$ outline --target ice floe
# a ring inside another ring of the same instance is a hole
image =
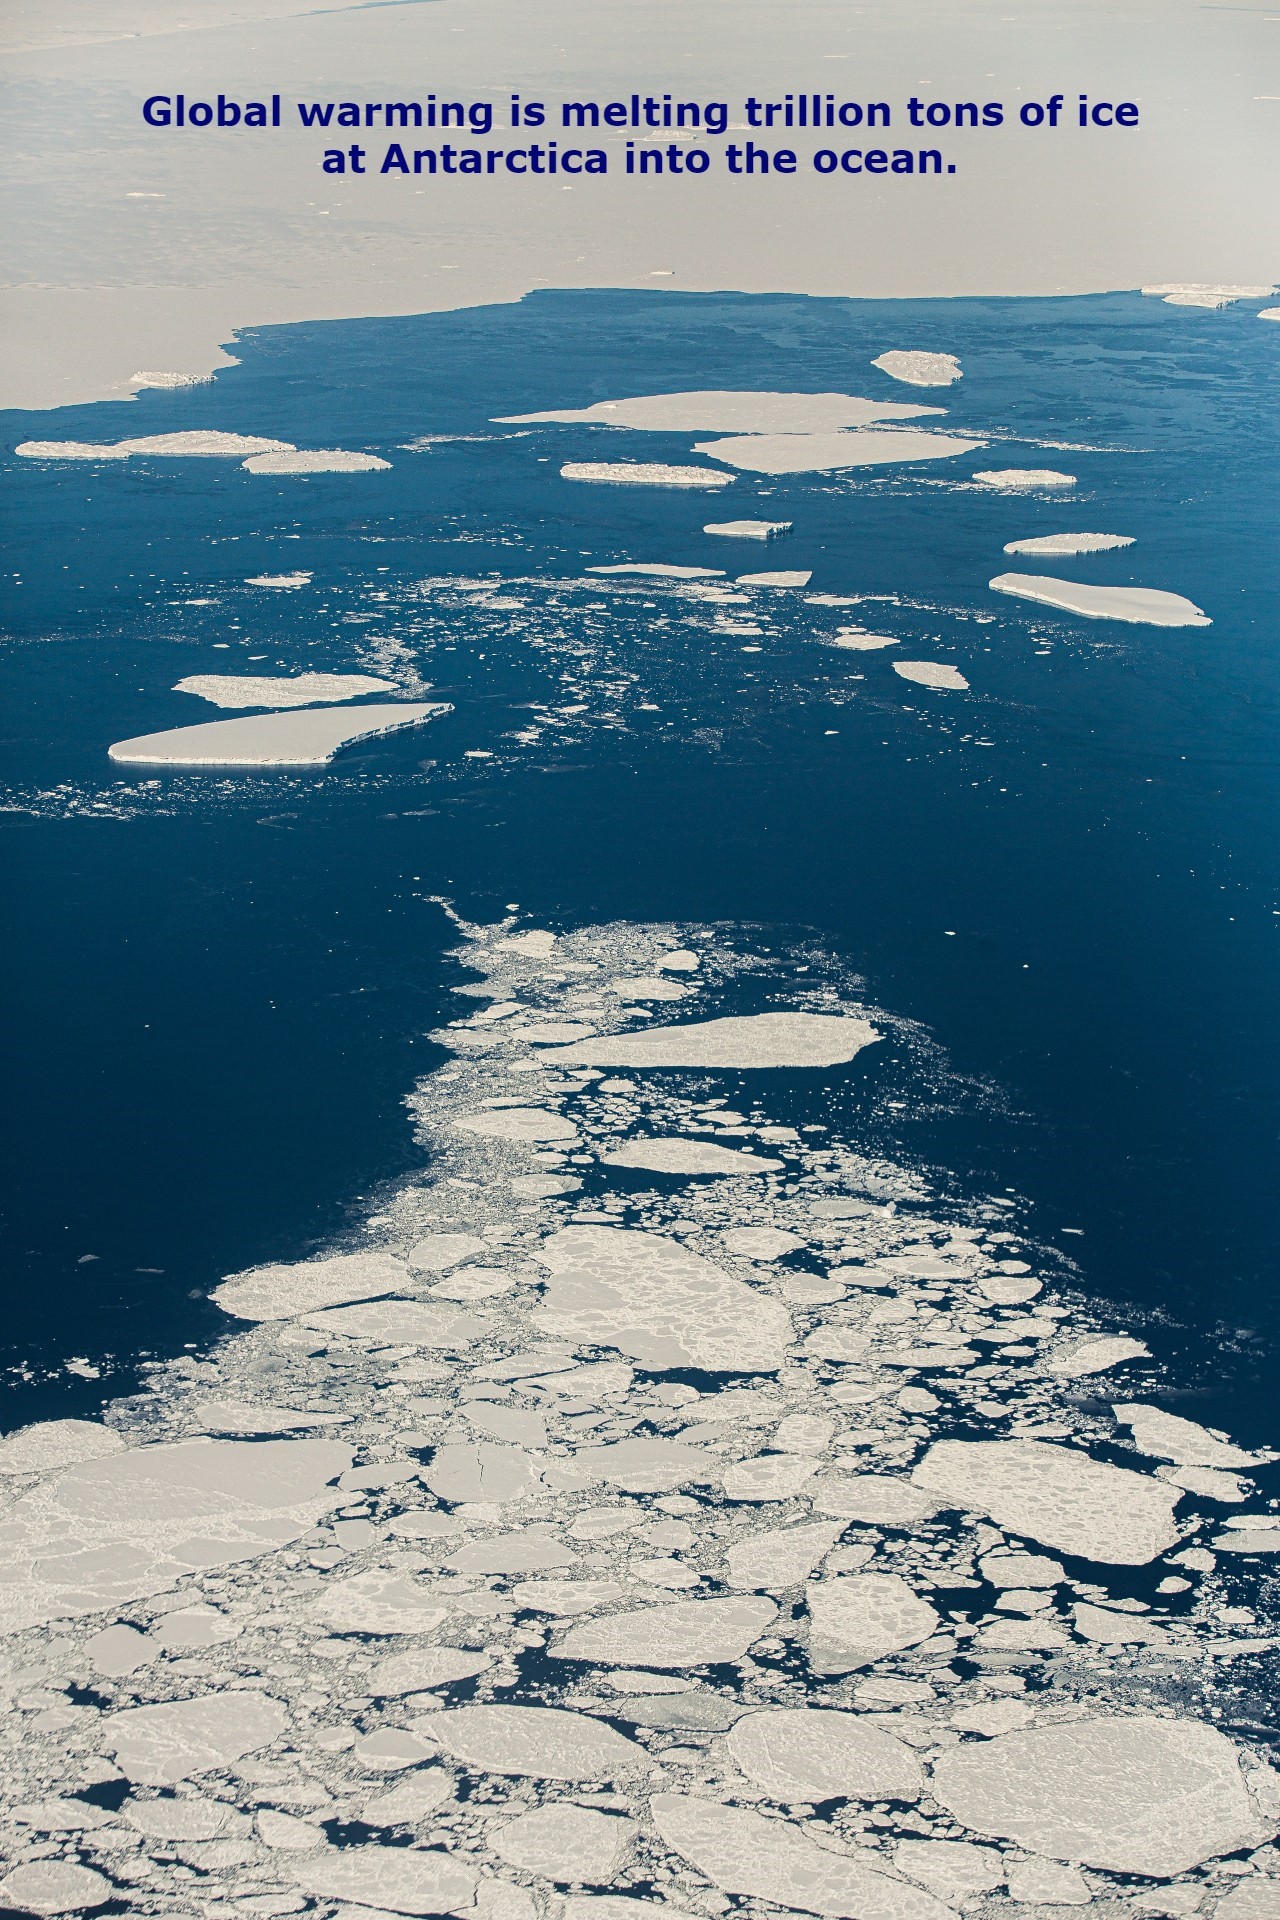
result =
[[[296,571],[288,573],[273,575],[266,574],[247,577],[245,581],[246,585],[258,587],[285,590],[292,590],[309,584],[314,576],[309,571]]]
[[[846,1016],[777,1012],[746,1016],[733,1016],[680,1026],[651,1028],[641,1033],[603,1037],[552,1050],[552,1058],[562,1063],[594,1066],[744,1068],[830,1066],[845,1063],[881,1037],[873,1026],[863,1019]]]
[[[1135,1445],[1140,1452],[1173,1461],[1180,1465],[1231,1468],[1254,1466],[1276,1457],[1249,1452],[1208,1431],[1197,1423],[1154,1406],[1137,1403],[1116,1404],[1113,1409],[1118,1424],[1129,1427]]]
[[[16,455],[29,459],[53,461],[122,461],[128,458],[127,451],[112,443],[101,444],[70,441],[25,441],[17,445],[14,450]]]
[[[735,1598],[670,1602],[610,1615],[573,1627],[550,1649],[557,1659],[670,1669],[718,1665],[739,1659],[773,1624],[778,1609],[768,1598]]]
[[[339,449],[292,449],[256,453],[242,462],[244,469],[252,474],[281,475],[365,472],[390,469],[391,463],[381,457],[362,452]]]
[[[227,1277],[210,1296],[224,1312],[251,1321],[285,1319],[341,1304],[375,1298],[404,1290],[408,1280],[405,1264],[387,1252],[374,1250],[355,1254],[327,1256],[314,1261],[269,1265]]]
[[[1107,1370],[1133,1359],[1149,1356],[1147,1344],[1130,1336],[1097,1336],[1074,1343],[1061,1351],[1055,1351],[1048,1360],[1048,1371],[1061,1378],[1079,1378]]]
[[[1266,298],[1276,289],[1271,285],[1204,283],[1165,283],[1141,287],[1141,293],[1146,296],[1159,298],[1166,304],[1213,309],[1219,308],[1240,300]]]
[[[105,1717],[104,1740],[122,1773],[131,1781],[154,1785],[172,1785],[237,1760],[272,1743],[289,1724],[286,1707],[262,1692],[240,1689],[125,1709]]]
[[[1016,492],[1063,489],[1077,484],[1077,476],[1051,469],[1010,469],[976,471],[971,477],[974,482],[997,491]]]
[[[1180,1493],[1147,1476],[1091,1459],[1083,1452],[1033,1440],[943,1441],[934,1445],[912,1473],[913,1482],[949,1505],[989,1514],[993,1520],[1050,1547],[1086,1559],[1123,1565],[1143,1565],[1178,1542],[1178,1530],[1172,1518]]]
[[[493,1850],[511,1866],[561,1884],[605,1885],[614,1879],[628,1855],[637,1828],[634,1822],[615,1813],[605,1813],[567,1803],[553,1803],[523,1814],[497,1829],[492,1840]]]
[[[633,575],[680,579],[698,579],[722,577],[725,570],[658,563],[628,563],[586,568],[586,573],[596,575]]]
[[[706,534],[720,537],[739,538],[766,541],[792,530],[793,522],[744,519],[708,524],[701,530]]]
[[[288,442],[257,436],[244,435],[215,430],[191,430],[164,434],[138,437],[95,446],[77,442],[23,442],[14,451],[25,457],[43,459],[126,459],[133,455],[169,457],[226,458],[290,455],[294,450]]]
[[[738,1720],[726,1739],[726,1751],[743,1774],[772,1799],[784,1803],[822,1802],[835,1798],[917,1800],[923,1787],[922,1769],[913,1751],[890,1733],[869,1725],[856,1714],[805,1708],[778,1708],[748,1713]]]
[[[110,759],[124,764],[184,766],[289,766],[326,764],[344,746],[419,725],[453,709],[444,703],[400,703],[367,706],[344,714],[321,708],[261,715],[168,730],[113,743],[108,751]]]
[[[348,1900],[358,1903],[359,1914],[376,1920],[381,1911],[422,1917],[472,1909],[479,1879],[470,1868],[435,1848],[333,1845],[289,1859],[288,1872],[296,1885],[321,1900]]]
[[[14,1866],[0,1882],[0,1891],[10,1911],[20,1914],[57,1915],[80,1912],[100,1906],[113,1899],[116,1889],[102,1874],[71,1861],[44,1859]]]
[[[395,682],[357,674],[342,675],[316,672],[292,676],[206,675],[189,676],[176,683],[173,690],[193,694],[221,708],[267,707],[274,708],[308,707],[320,703],[353,700],[370,694],[395,692]]]
[[[1003,573],[992,578],[988,585],[996,591],[1077,613],[1091,619],[1109,619],[1167,627],[1208,626],[1212,621],[1192,601],[1176,593],[1145,587],[1110,587],[1062,580],[1049,576]]]
[[[908,418],[945,410],[935,408],[872,401],[840,393],[801,393],[758,391],[707,390],[599,402],[585,408],[560,410],[503,418],[498,424],[596,424],[642,431],[687,432],[711,431],[744,434],[792,433],[803,434],[867,426],[881,420]]]
[[[638,1140],[615,1149],[601,1157],[603,1165],[626,1167],[677,1175],[712,1174],[726,1175],[775,1172],[783,1166],[784,1162],[742,1149],[730,1149],[705,1142],[676,1137]]]
[[[895,672],[903,678],[918,684],[941,690],[968,690],[970,683],[960,671],[949,664],[926,661],[907,661],[895,660],[892,664]]]
[[[757,434],[696,443],[694,450],[744,471],[772,474],[837,471],[845,469],[955,457],[986,445],[985,441],[929,431],[903,429],[863,430],[843,432]]]
[[[751,573],[737,576],[736,585],[790,588],[802,587],[808,584],[813,575],[808,571],[776,571]]]
[[[736,476],[707,468],[644,462],[568,462],[560,467],[560,477],[572,481],[627,485],[642,485],[662,487],[715,489],[731,484]]]
[[[830,1576],[811,1585],[806,1595],[810,1622],[809,1661],[815,1674],[840,1674],[876,1662],[890,1653],[916,1645],[930,1636],[940,1621],[936,1611],[897,1574],[870,1573]]]
[[[954,355],[912,350],[896,350],[887,352],[874,359],[871,363],[894,379],[916,386],[949,386],[963,377],[958,358]]]
[[[1065,555],[1094,552],[1125,547],[1135,543],[1134,537],[1088,532],[1077,532],[1030,537],[1006,543],[1002,551],[1008,553],[1022,553],[1046,555]]]
[[[118,1453],[124,1444],[119,1434],[98,1422],[72,1419],[54,1419],[19,1429],[0,1440],[0,1476],[45,1472]]]
[[[1259,319],[1270,321],[1275,321],[1280,320],[1280,307],[1273,307],[1259,310],[1255,317]]]
[[[550,1708],[494,1705],[467,1707],[427,1714],[417,1721],[423,1732],[447,1752],[477,1770],[571,1781],[613,1779],[650,1766],[645,1750],[608,1727],[576,1713]]]

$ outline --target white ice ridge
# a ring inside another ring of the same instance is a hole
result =
[[[610,1035],[547,1049],[548,1059],[565,1064],[592,1066],[768,1068],[785,1067],[822,1067],[846,1063],[882,1036],[869,1022],[855,1016],[775,1012],[746,1016],[732,1016],[684,1025],[652,1028],[639,1032]]]
[[[189,676],[176,683],[173,690],[196,695],[223,709],[255,707],[286,708],[305,707],[324,702],[342,702],[377,693],[390,693],[396,690],[395,682],[358,674],[347,675],[312,672],[293,676],[241,675],[210,674]]]
[[[767,434],[810,434],[871,425],[879,421],[942,413],[945,409],[873,401],[841,393],[803,393],[760,391],[706,390],[602,402],[580,409],[557,410],[502,418],[498,423],[596,424],[644,431]]]
[[[634,575],[688,579],[723,577],[724,570],[662,563],[629,563],[590,567],[585,570],[590,575]]]
[[[234,459],[292,451],[291,442],[214,430],[190,430],[126,439],[93,447],[87,443],[29,441],[16,446],[15,453],[25,457],[47,459],[125,459],[132,455],[150,455],[176,457],[217,457]]]
[[[747,519],[741,519],[720,523],[709,523],[701,530],[707,535],[765,541],[790,531],[795,523]]]
[[[1267,298],[1276,290],[1273,285],[1254,285],[1199,283],[1165,283],[1141,287],[1142,295],[1161,298],[1165,304],[1212,309],[1220,308],[1238,300]]]
[[[308,571],[296,571],[288,573],[275,575],[266,574],[246,577],[245,584],[250,586],[286,590],[298,588],[309,584],[314,576]]]
[[[696,443],[693,451],[713,457],[741,470],[771,474],[834,471],[858,467],[897,464],[953,457],[976,450],[986,444],[984,440],[913,429],[885,429],[842,432],[757,434]]]
[[[635,462],[567,462],[560,469],[561,478],[573,481],[625,485],[712,489],[731,484],[735,476],[708,469],[688,466]]]
[[[111,760],[128,764],[184,766],[291,766],[326,764],[344,745],[422,724],[453,709],[445,703],[401,703],[368,706],[345,714],[323,709],[268,714],[173,729],[114,743],[108,750]]]
[[[916,386],[949,386],[963,377],[959,359],[955,355],[911,350],[888,351],[874,359],[871,363],[894,379]]]
[[[271,475],[364,472],[390,469],[391,462],[369,453],[338,449],[288,449],[256,453],[241,464],[249,473]]]
[[[1106,619],[1168,627],[1208,626],[1213,622],[1190,600],[1176,593],[1144,587],[1108,587],[1068,581],[1051,577],[1008,572],[993,577],[988,585],[996,591],[1070,611],[1092,619]]]
[[[893,661],[894,671],[904,679],[935,689],[944,690],[967,690],[970,683],[958,669],[946,663],[922,661]]]
[[[976,471],[971,477],[974,482],[998,491],[1019,492],[1047,489],[1064,489],[1077,484],[1077,477],[1060,471],[1049,469],[1010,469]]]
[[[1008,553],[1022,553],[1046,555],[1063,555],[1093,552],[1125,547],[1134,543],[1134,537],[1090,532],[1064,533],[1027,538],[1006,543],[1002,551]]]

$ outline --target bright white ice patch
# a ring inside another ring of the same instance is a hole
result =
[[[722,577],[725,570],[654,563],[638,563],[588,567],[586,573],[596,575],[633,575],[689,579]]]
[[[915,1800],[922,1790],[922,1773],[914,1753],[893,1735],[865,1724],[853,1713],[802,1708],[751,1711],[737,1722],[724,1743],[730,1756],[742,1772],[772,1799],[783,1803],[822,1802],[833,1798]]]
[[[954,355],[915,351],[889,351],[877,357],[870,363],[894,379],[916,386],[947,386],[956,382],[963,376],[958,358]]]
[[[247,577],[244,584],[257,587],[286,590],[298,588],[310,583],[313,577],[311,572],[299,571],[291,573],[276,575],[264,575]]]
[[[1018,492],[1042,489],[1059,489],[1077,485],[1077,477],[1053,469],[1002,469],[975,472],[971,477],[974,482],[999,491]]]
[[[785,588],[803,587],[808,584],[812,577],[811,571],[797,571],[758,572],[737,576],[736,584],[740,585]]]
[[[751,435],[695,444],[694,451],[720,460],[740,470],[773,474],[832,471],[857,467],[912,462],[958,456],[982,447],[986,442],[933,432],[896,430]]]
[[[845,394],[709,390],[600,402],[586,408],[559,410],[503,418],[501,424],[598,424],[644,431],[808,434],[869,425],[880,420],[908,418],[946,410],[921,406],[877,402]]]
[[[1088,532],[1078,532],[1033,537],[1006,543],[1002,551],[1008,553],[1020,553],[1046,555],[1067,555],[1122,548],[1135,543],[1134,537]]]
[[[361,472],[390,469],[392,463],[375,455],[340,449],[290,449],[257,453],[242,462],[244,469],[254,474],[305,474],[331,472]]]
[[[935,689],[946,690],[968,690],[970,682],[954,667],[944,663],[923,661],[894,661],[893,670],[904,679]]]
[[[602,1165],[634,1168],[669,1174],[717,1174],[762,1173],[779,1170],[783,1164],[781,1160],[761,1156],[745,1150],[731,1149],[680,1137],[632,1141],[600,1157]]]
[[[566,1063],[601,1066],[743,1068],[831,1066],[847,1062],[881,1037],[868,1021],[849,1016],[778,1012],[747,1016],[731,1016],[689,1025],[651,1028],[639,1033],[606,1036],[549,1051],[548,1058]]]
[[[288,1712],[279,1702],[259,1692],[234,1690],[121,1710],[104,1717],[104,1736],[123,1774],[132,1781],[155,1785],[169,1785],[226,1765],[273,1742],[288,1724]]]
[[[1092,619],[1110,619],[1168,627],[1207,626],[1212,622],[1191,600],[1174,593],[1150,588],[1097,586],[1050,577],[1009,572],[993,577],[988,585],[996,591],[1070,611]]]
[[[330,1256],[316,1261],[267,1265],[227,1277],[210,1296],[223,1311],[242,1319],[253,1321],[282,1319],[352,1302],[404,1291],[408,1277],[402,1262],[387,1253],[373,1251],[355,1254]]]
[[[284,709],[351,700],[373,693],[390,693],[396,690],[394,682],[358,674],[306,673],[290,677],[222,675],[216,674],[189,676],[176,683],[173,690],[196,695],[223,709],[257,707]]]
[[[896,1574],[869,1573],[827,1578],[810,1585],[806,1596],[810,1621],[809,1664],[815,1673],[832,1676],[874,1663],[888,1654],[920,1643],[930,1636],[940,1621],[934,1609],[916,1595],[906,1581]]]
[[[735,476],[709,469],[686,466],[636,462],[568,462],[560,468],[561,477],[571,481],[666,487],[715,489],[731,484]]]
[[[69,1419],[57,1419],[38,1423],[16,1431],[0,1439],[0,1475],[46,1472],[117,1453],[125,1446],[119,1435],[98,1422]]]
[[[1264,298],[1274,291],[1273,286],[1208,283],[1164,283],[1140,288],[1143,295],[1161,298],[1165,304],[1212,309],[1220,308],[1238,300]]]
[[[1143,1474],[1092,1460],[1084,1452],[1037,1441],[944,1441],[933,1446],[913,1472],[912,1480],[947,1504],[969,1511],[987,1513],[998,1525],[1080,1558],[1118,1565],[1143,1565],[1176,1543],[1179,1533],[1171,1515],[1181,1492]]]
[[[183,766],[291,766],[327,764],[343,746],[421,724],[453,709],[442,703],[372,705],[347,714],[318,709],[255,716],[168,730],[113,743],[108,754],[113,761],[129,764]]]
[[[607,1779],[650,1767],[646,1750],[611,1729],[583,1715],[558,1709],[493,1705],[462,1708],[430,1714],[418,1723],[425,1734],[468,1766],[484,1771],[562,1780]]]
[[[206,374],[190,374],[173,371],[145,370],[134,373],[127,384],[139,389],[150,389],[166,391],[178,390],[194,386],[209,384],[213,376]]]
[[[778,1611],[772,1601],[764,1598],[741,1597],[667,1603],[592,1620],[570,1629],[551,1649],[554,1657],[630,1667],[641,1665],[661,1669],[678,1669],[737,1661],[772,1624]]]
[[[127,452],[115,444],[97,444],[72,441],[24,441],[13,449],[18,456],[31,459],[58,461],[122,461],[128,458]]]
[[[762,520],[740,519],[722,523],[709,523],[702,528],[705,535],[766,541],[791,530],[793,522],[775,522]]]

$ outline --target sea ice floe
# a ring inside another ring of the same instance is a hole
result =
[[[343,746],[421,724],[453,709],[444,703],[400,703],[372,705],[344,713],[322,708],[260,715],[179,728],[112,743],[108,757],[119,763],[180,766],[289,766],[326,764]]]
[[[125,459],[132,455],[152,455],[178,457],[218,457],[243,459],[247,456],[282,455],[293,451],[290,442],[213,430],[195,430],[126,439],[98,446],[75,442],[23,442],[15,448],[16,453],[25,457],[49,459]]]
[[[357,1903],[360,1914],[376,1920],[380,1911],[419,1917],[469,1911],[475,1903],[478,1876],[455,1858],[435,1848],[332,1845],[316,1851],[289,1857],[288,1876],[304,1891],[323,1900],[350,1900]]]
[[[1255,317],[1262,320],[1273,321],[1280,321],[1280,307],[1264,308],[1258,312]]]
[[[1133,1359],[1149,1357],[1149,1349],[1143,1341],[1127,1336],[1097,1336],[1074,1343],[1062,1351],[1053,1353],[1047,1363],[1049,1372],[1060,1378],[1068,1379],[1079,1378],[1104,1371]]]
[[[236,1689],[120,1710],[104,1716],[103,1739],[124,1776],[131,1781],[153,1785],[170,1785],[227,1765],[272,1743],[288,1725],[288,1712],[280,1702],[259,1691]]]
[[[661,563],[628,563],[590,567],[585,570],[590,575],[635,575],[682,579],[722,578],[725,570]]]
[[[354,1254],[329,1256],[314,1261],[267,1265],[230,1276],[212,1291],[211,1300],[227,1314],[252,1322],[285,1319],[331,1307],[401,1292],[409,1285],[405,1265],[389,1253],[373,1250]]]
[[[766,540],[790,531],[794,523],[746,519],[739,519],[727,522],[706,524],[702,530],[707,535],[723,537]]]
[[[778,588],[796,588],[806,586],[812,577],[811,571],[779,571],[748,573],[736,577],[736,584],[742,586],[760,586]]]
[[[421,1470],[424,1483],[443,1501],[500,1504],[526,1499],[540,1484],[539,1466],[522,1447],[488,1442],[443,1444],[435,1449],[430,1463]]]
[[[573,1226],[549,1236],[534,1256],[552,1275],[534,1322],[545,1333],[587,1343],[614,1347],[654,1369],[695,1367],[711,1371],[772,1371],[782,1364],[792,1329],[786,1307],[671,1239],[633,1229]]]
[[[801,1247],[804,1243],[799,1237],[778,1228],[763,1226],[731,1229],[722,1236],[723,1244],[729,1251],[756,1261],[772,1262]]]
[[[1270,1836],[1246,1788],[1236,1749],[1222,1733],[1196,1720],[1133,1715],[1111,1718],[1085,1717],[1062,1724],[1028,1728],[948,1750],[933,1769],[932,1794],[971,1831],[1007,1839],[1050,1859],[1159,1878],[1180,1874],[1218,1855],[1258,1845]]]
[[[963,377],[958,358],[954,355],[912,350],[887,351],[873,360],[871,364],[895,379],[915,386],[949,386]]]
[[[71,441],[25,441],[14,447],[15,454],[24,458],[55,461],[122,461],[128,458],[127,452],[115,444],[100,444]]]
[[[725,1175],[774,1172],[781,1168],[784,1162],[742,1149],[732,1149],[681,1137],[633,1140],[601,1156],[601,1164],[678,1175],[708,1174]]]
[[[1134,537],[1088,532],[1078,532],[1032,537],[1005,543],[1003,551],[1007,553],[1021,553],[1045,555],[1064,555],[1093,552],[1125,547],[1134,543]]]
[[[577,1128],[565,1116],[540,1108],[508,1107],[460,1116],[454,1124],[460,1131],[485,1137],[522,1143],[560,1142],[578,1139]]]
[[[878,650],[900,644],[897,638],[875,634],[861,627],[839,629],[835,635],[827,636],[826,643],[845,650],[864,651]]]
[[[812,1672],[824,1675],[841,1674],[875,1662],[889,1653],[919,1644],[931,1635],[939,1623],[939,1616],[898,1574],[868,1573],[830,1576],[811,1584],[805,1593],[810,1622],[809,1661]]]
[[[1118,1423],[1129,1428],[1139,1452],[1187,1466],[1234,1468],[1255,1466],[1275,1455],[1251,1453],[1215,1435],[1196,1423],[1155,1406],[1138,1403],[1113,1405],[1113,1412]]]
[[[862,1800],[916,1800],[923,1785],[921,1767],[912,1750],[888,1732],[867,1724],[854,1713],[804,1708],[777,1708],[751,1712],[738,1719],[724,1746],[739,1770],[772,1799],[784,1803],[822,1802],[835,1798]]]
[[[800,1455],[776,1452],[735,1463],[724,1470],[723,1487],[726,1498],[737,1501],[762,1503],[788,1500],[796,1495],[817,1470],[817,1463]]]
[[[740,1659],[776,1619],[777,1609],[771,1599],[737,1597],[662,1603],[634,1611],[611,1614],[573,1627],[549,1649],[556,1658],[628,1667],[646,1666],[664,1670],[722,1664]]]
[[[120,1452],[125,1443],[119,1434],[99,1422],[73,1419],[55,1419],[34,1424],[11,1433],[0,1440],[0,1475],[46,1472]]]
[[[344,1425],[355,1416],[344,1412],[281,1408],[222,1399],[195,1402],[191,1410],[204,1431],[211,1435],[230,1436],[266,1436],[289,1433],[308,1428]]]
[[[968,690],[970,683],[960,671],[951,665],[936,662],[895,660],[892,664],[896,674],[912,682],[936,689],[947,690]]]
[[[488,1323],[481,1317],[438,1304],[415,1301],[387,1300],[333,1308],[307,1317],[306,1325],[324,1334],[336,1334],[381,1346],[408,1345],[452,1349],[463,1348],[487,1329]]]
[[[458,1232],[432,1232],[415,1242],[405,1257],[408,1266],[416,1271],[443,1272],[485,1251],[487,1243],[475,1235]]]
[[[1007,1879],[1010,1898],[1020,1904],[1066,1906],[1092,1904],[1093,1894],[1085,1876],[1076,1868],[1061,1862],[1034,1858],[1016,1861],[1008,1868]]]
[[[356,699],[370,694],[395,692],[395,682],[357,674],[342,675],[316,672],[292,676],[191,675],[177,682],[172,690],[193,694],[221,708],[269,707],[283,709]]]
[[[561,477],[571,481],[664,487],[714,489],[731,484],[736,476],[711,469],[656,463],[628,462],[567,462],[560,469]]]
[[[971,477],[974,482],[998,491],[1019,492],[1046,489],[1063,489],[1077,484],[1077,477],[1057,470],[1047,469],[1010,469],[976,471]]]
[[[739,1807],[670,1793],[654,1795],[651,1806],[653,1820],[664,1840],[725,1892],[755,1897],[782,1908],[846,1920],[949,1920],[950,1910],[931,1895],[894,1875],[884,1857],[866,1848],[859,1857],[822,1847],[795,1826]]]
[[[661,1438],[636,1437],[612,1441],[597,1447],[580,1447],[575,1455],[574,1468],[625,1491],[640,1493],[669,1492],[686,1485],[711,1483],[720,1480],[721,1468],[717,1458],[696,1447]]]
[[[742,1068],[831,1066],[851,1061],[860,1051],[880,1039],[878,1031],[867,1021],[852,1016],[778,1012],[744,1016],[732,1016],[686,1025],[650,1028],[638,1033],[609,1035],[554,1050],[549,1057],[558,1063],[591,1066]]]
[[[431,1587],[416,1583],[410,1561],[393,1559],[381,1567],[368,1568],[343,1580],[329,1580],[307,1607],[308,1616],[339,1632],[387,1635],[426,1633],[432,1631],[446,1617],[446,1609],[438,1604]]]
[[[1239,300],[1265,298],[1275,290],[1272,285],[1252,285],[1209,283],[1165,283],[1141,287],[1142,295],[1161,298],[1165,304],[1215,309]]]
[[[624,1863],[638,1828],[627,1818],[566,1803],[552,1803],[525,1813],[492,1832],[489,1843],[494,1853],[514,1867],[562,1884],[603,1885],[612,1881]]]
[[[947,1505],[988,1514],[995,1523],[1067,1554],[1118,1565],[1144,1565],[1176,1543],[1179,1534],[1172,1516],[1180,1492],[1146,1475],[1092,1460],[1082,1451],[1033,1440],[946,1442],[935,1443],[912,1473],[913,1481]]]
[[[889,1475],[870,1473],[848,1473],[823,1479],[810,1489],[815,1507],[821,1512],[870,1524],[909,1528],[935,1511],[935,1502],[908,1481]]]
[[[391,469],[391,463],[379,456],[341,449],[289,449],[256,453],[242,462],[244,469],[253,474],[277,475],[337,472],[349,473]]]
[[[804,1584],[832,1548],[844,1529],[844,1521],[807,1523],[752,1533],[729,1547],[726,1557],[728,1565],[727,1584],[736,1589],[779,1593]]]
[[[984,1556],[979,1564],[983,1577],[999,1589],[1021,1589],[1055,1587],[1066,1578],[1061,1564],[1046,1556],[1035,1555],[1016,1550],[998,1549]]]
[[[115,1897],[117,1890],[101,1873],[71,1861],[47,1858],[28,1861],[13,1867],[0,1882],[0,1893],[9,1911],[17,1914],[58,1915],[77,1913],[101,1906]]]
[[[996,591],[1097,619],[1109,619],[1168,627],[1207,626],[1213,622],[1192,601],[1176,593],[1144,587],[1108,587],[1062,580],[1049,576],[1003,573],[991,579],[988,585]]]
[[[907,418],[946,411],[937,408],[872,401],[841,393],[800,393],[761,391],[707,390],[648,396],[596,403],[587,407],[508,417],[498,424],[597,424],[643,431],[682,432],[708,431],[743,434],[790,433],[808,434],[828,430],[867,426],[879,420]]]
[[[310,571],[296,571],[288,573],[272,575],[268,574],[246,577],[245,584],[251,586],[284,590],[296,589],[309,584],[314,576]]]
[[[470,1767],[489,1772],[571,1781],[614,1779],[651,1765],[645,1750],[615,1731],[582,1714],[551,1708],[495,1705],[466,1707],[430,1713],[414,1722],[424,1735]]]
[[[924,430],[900,429],[866,429],[845,432],[757,434],[696,443],[693,451],[716,458],[740,470],[773,474],[836,471],[850,468],[912,462],[958,456],[985,446],[985,441]]]

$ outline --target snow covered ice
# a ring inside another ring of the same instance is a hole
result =
[[[108,750],[110,759],[125,764],[183,766],[293,766],[326,764],[343,746],[422,724],[452,709],[441,703],[398,703],[367,706],[347,713],[313,708],[189,726],[115,742]]]
[[[1134,587],[1111,587],[1067,581],[1047,576],[1004,573],[992,578],[988,585],[996,591],[1070,611],[1094,619],[1109,619],[1167,627],[1206,626],[1212,623],[1207,615],[1188,598],[1165,590]]]
[[[191,675],[176,683],[173,690],[193,694],[221,708],[263,707],[276,708],[308,707],[314,704],[352,700],[371,694],[395,692],[395,682],[359,674],[306,673],[293,676],[240,675]]]
[[[958,359],[953,355],[911,350],[895,350],[881,354],[870,363],[895,379],[914,386],[949,386],[963,377]]]

